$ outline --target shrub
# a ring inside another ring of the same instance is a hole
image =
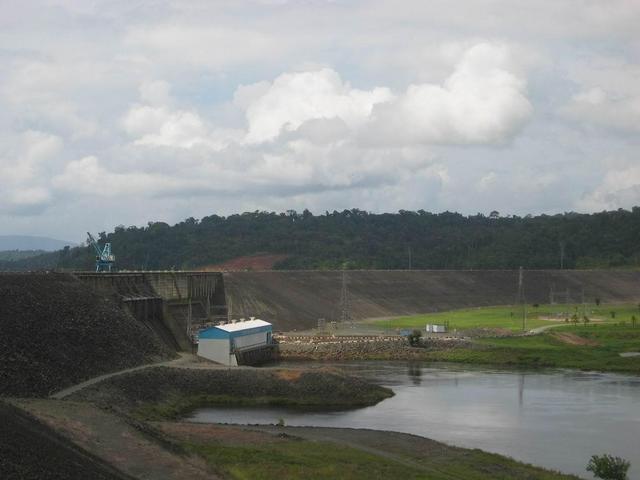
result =
[[[422,337],[422,333],[420,330],[416,329],[411,332],[408,337],[409,344],[412,346],[418,346],[420,342],[420,338]]]
[[[631,463],[619,457],[614,457],[608,454],[603,455],[593,455],[588,464],[586,470],[593,473],[598,478],[605,480],[627,480],[627,474]]]

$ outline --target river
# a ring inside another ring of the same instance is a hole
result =
[[[612,374],[563,370],[545,371],[507,371],[456,365],[392,362],[350,362],[329,364],[393,389],[396,395],[374,406],[355,410],[332,412],[310,412],[272,408],[212,408],[195,411],[189,421],[212,423],[269,424],[284,418],[286,425],[366,428],[397,431],[415,434],[458,446],[476,448],[509,456],[525,462],[591,478],[584,468],[592,454],[610,453],[631,460],[630,479],[640,480],[640,377]]]

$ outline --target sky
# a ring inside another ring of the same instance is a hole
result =
[[[188,217],[260,211],[310,210],[315,213],[355,208],[376,212],[423,209],[434,212],[529,214],[601,211],[640,205],[640,0],[395,0],[223,0],[219,1],[131,0],[0,0],[0,234],[44,235],[81,242],[88,232],[111,231],[117,225],[145,225],[151,221],[178,222]]]

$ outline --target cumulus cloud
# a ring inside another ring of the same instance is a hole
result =
[[[505,44],[480,43],[469,48],[463,53],[454,70],[442,85],[426,83],[410,85],[405,92],[396,95],[387,87],[379,87],[367,91],[354,89],[332,69],[283,74],[268,85],[261,83],[239,93],[246,110],[248,124],[247,143],[257,143],[275,140],[281,133],[295,130],[308,121],[322,119],[340,119],[365,142],[400,144],[414,143],[431,144],[501,143],[512,137],[531,116],[532,106],[526,95],[526,81],[513,66],[509,48]]]
[[[347,83],[343,82],[338,73],[331,69],[325,68],[317,71],[286,73],[277,77],[265,91],[255,97],[247,106],[246,113],[248,124],[248,132],[245,140],[249,143],[258,143],[272,140],[278,137],[282,131],[293,131],[309,120],[339,118],[352,128],[360,126],[367,121],[375,104],[392,100],[394,98],[389,88],[375,88],[369,91],[354,89]],[[260,83],[257,88],[264,87]]]
[[[399,6],[384,0],[361,2],[288,2],[278,1],[226,2],[156,2],[151,13],[144,3],[37,1],[7,4],[0,20],[3,41],[0,60],[0,228],[33,231],[32,222],[43,233],[110,229],[114,224],[186,217],[251,209],[309,208],[314,211],[356,207],[374,210],[409,208],[504,211],[507,204],[517,213],[569,210],[580,200],[584,208],[595,209],[634,202],[635,182],[620,184],[605,159],[609,156],[637,157],[640,89],[636,53],[640,7],[635,0],[613,0],[605,6],[578,0],[543,0],[527,7],[509,0],[466,2],[464,17],[452,2],[407,0]],[[108,201],[110,218],[95,216]],[[593,188],[596,170],[604,181]]]
[[[561,112],[566,116],[583,124],[594,125],[626,132],[636,133],[640,131],[640,66],[618,58],[604,58],[598,57],[587,64],[582,63],[574,67],[570,74],[570,78],[576,85],[578,90],[562,108]]]
[[[631,132],[640,132],[640,88],[636,95],[621,95],[616,92],[606,90],[601,87],[596,86],[575,94],[568,105],[564,107],[563,112],[567,115],[581,122]]]
[[[583,196],[577,203],[577,209],[584,211],[600,211],[609,209],[628,208],[640,205],[640,165],[628,165],[608,171],[598,186]]]
[[[41,132],[29,130],[12,136],[7,135],[1,140],[4,147],[0,152],[0,210],[18,214],[33,214],[38,213],[46,207],[51,197],[46,181],[46,174],[49,168],[48,162],[52,162],[63,147],[63,141],[57,136]]]
[[[463,54],[454,71],[442,85],[425,83],[411,85],[397,101],[379,105],[374,109],[372,130],[375,139],[383,139],[396,143],[500,143],[506,141],[520,129],[532,114],[532,106],[526,96],[526,80],[510,69],[510,52],[506,45],[482,43],[470,48]]]
[[[105,168],[96,156],[89,156],[69,162],[63,172],[53,177],[51,183],[53,188],[61,192],[76,194],[92,195],[114,197],[125,195],[135,197],[153,196],[160,194],[171,195],[178,191],[185,191],[196,187],[198,182],[191,182],[187,179],[173,177],[166,175],[136,171],[121,173],[112,172]]]
[[[197,113],[183,110],[171,111],[164,107],[155,107],[147,105],[135,105],[128,112],[123,121],[124,129],[131,135],[136,137],[135,144],[139,145],[176,147],[183,148],[190,148],[194,146],[204,144],[218,149],[220,144],[215,144],[208,136],[210,131]]]

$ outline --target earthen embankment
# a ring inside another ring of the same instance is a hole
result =
[[[345,272],[351,316],[356,320],[367,318],[407,315],[471,307],[512,304],[516,301],[518,288],[518,270],[505,270],[445,271],[441,270],[385,271],[349,271]],[[343,280],[343,271],[265,271],[261,272],[227,272],[224,276],[228,308],[234,318],[256,316],[272,322],[278,330],[305,329],[315,327],[319,319],[339,320],[341,311],[340,303]],[[640,271],[580,270],[533,270],[524,272],[524,293],[528,303],[580,303],[583,297],[592,303],[597,297],[603,302],[628,303],[640,301]]]

